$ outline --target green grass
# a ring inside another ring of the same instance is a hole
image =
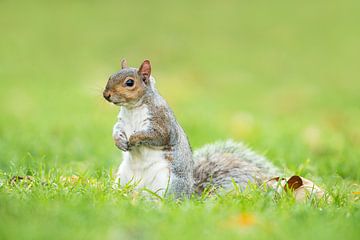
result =
[[[14,1],[2,0],[0,7],[0,239],[227,239],[244,237],[251,239],[356,239],[360,234],[360,213],[359,196],[351,193],[360,190],[360,76],[358,57],[360,53],[359,1],[304,1],[300,2],[280,1],[137,1]],[[111,187],[112,176],[122,157],[112,142],[111,133],[118,109],[102,100],[102,90],[109,75],[118,70],[120,57],[126,57],[130,65],[138,66],[145,57],[151,59],[159,90],[168,101],[188,135],[194,149],[214,140],[231,138],[245,142],[290,174],[296,173],[311,179],[328,190],[334,202],[297,204],[287,196],[276,202],[271,195],[255,189],[240,194],[236,192],[225,196],[214,196],[206,199],[196,198],[180,203],[164,200],[149,201],[129,189],[114,191]],[[33,175],[35,183],[8,184],[13,175]],[[72,184],[60,181],[60,176],[80,175],[81,182]]]

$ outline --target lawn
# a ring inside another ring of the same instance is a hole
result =
[[[354,0],[344,1],[237,1],[159,1],[16,1],[2,0],[0,7],[0,239],[238,239],[357,239],[360,235],[360,194],[360,145],[360,73],[359,69],[360,41],[360,3]],[[119,109],[102,99],[102,91],[110,74],[120,69],[120,57],[126,57],[130,65],[137,67],[146,58],[151,60],[159,91],[169,103],[187,134],[194,149],[207,143],[229,138],[247,143],[251,148],[264,155],[288,174],[299,174],[312,180],[328,191],[333,200],[328,204],[322,201],[297,204],[289,195],[277,200],[272,194],[255,189],[218,196],[197,197],[181,202],[158,199],[149,200],[132,190],[132,186],[119,190],[112,189],[113,174],[121,160],[121,153],[114,145],[111,134]],[[33,180],[10,184],[11,176],[32,176]]]

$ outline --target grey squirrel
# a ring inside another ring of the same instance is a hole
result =
[[[256,154],[242,144],[231,141],[219,142],[205,146],[193,153],[186,134],[175,118],[174,114],[166,102],[160,95],[155,86],[155,80],[151,74],[151,65],[149,60],[145,60],[138,69],[129,67],[124,59],[121,62],[121,70],[110,76],[104,91],[103,95],[106,100],[121,107],[117,122],[113,129],[113,137],[118,148],[123,151],[123,159],[116,174],[116,182],[122,185],[132,182],[136,183],[138,188],[145,187],[161,196],[168,195],[176,198],[187,197],[194,193],[200,194],[210,185],[218,188],[231,189],[234,181],[243,189],[250,183],[260,184],[279,173],[278,169],[263,157]]]

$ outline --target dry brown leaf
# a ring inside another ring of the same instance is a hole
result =
[[[279,193],[283,191],[292,191],[297,202],[303,202],[310,198],[311,197],[315,197],[319,199],[325,196],[325,191],[316,185],[311,181],[305,178],[298,176],[294,175],[287,179],[278,177],[275,177],[271,179],[266,182],[267,186],[274,189]]]

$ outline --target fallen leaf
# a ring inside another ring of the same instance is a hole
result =
[[[316,185],[311,181],[305,178],[298,176],[295,175],[287,179],[285,178],[276,177],[272,178],[266,182],[267,186],[274,189],[275,190],[279,193],[283,191],[287,191],[291,190],[291,193],[292,191],[297,202],[303,202],[310,198],[314,196],[318,199],[319,199],[325,196],[325,191]]]
[[[302,185],[303,187],[303,182],[301,178],[302,177],[297,176],[294,176],[290,177],[287,181],[286,186],[285,184],[284,189],[285,191],[290,190],[294,191],[301,187]]]

